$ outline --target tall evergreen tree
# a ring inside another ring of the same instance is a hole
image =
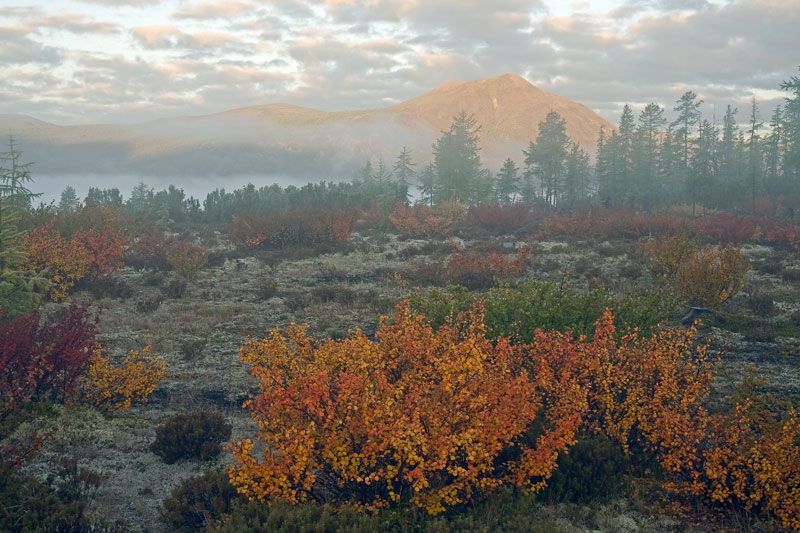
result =
[[[383,157],[379,155],[377,167],[375,169],[372,179],[380,185],[384,185],[390,181],[390,173],[384,162]]]
[[[800,76],[793,76],[781,83],[780,88],[790,94],[785,98],[784,113],[785,152],[784,161],[784,174],[796,191],[800,184]]]
[[[420,204],[433,206],[434,204],[436,193],[436,171],[432,162],[425,167],[419,177],[418,189],[420,194]]]
[[[23,267],[27,257],[19,244],[24,233],[20,227],[20,219],[24,211],[28,209],[33,199],[40,195],[31,192],[27,185],[32,181],[30,170],[32,164],[23,162],[22,153],[17,148],[12,136],[8,142],[8,150],[0,155],[0,313],[5,317],[11,317],[26,312],[34,303],[36,289],[45,283],[36,273],[25,271]]]
[[[740,181],[740,162],[738,158],[737,136],[738,132],[738,128],[735,116],[738,110],[728,105],[723,120],[720,160],[720,168],[721,178],[727,186],[726,190],[731,190],[731,184],[739,185]]]
[[[658,154],[661,133],[666,121],[663,108],[655,103],[648,103],[639,115],[636,136],[636,142],[634,150],[634,188],[637,192],[637,200],[647,208],[652,207],[661,196],[660,192],[657,186]]]
[[[564,177],[562,191],[562,201],[560,202],[570,208],[587,197],[589,192],[589,184],[591,177],[591,170],[589,156],[576,142],[570,142],[569,150],[566,157]]]
[[[454,201],[462,203],[471,203],[479,196],[480,180],[483,176],[479,154],[479,143],[478,136],[480,129],[474,116],[462,111],[454,120],[449,129],[443,132],[433,145],[433,161],[436,178],[435,203]]]
[[[764,147],[764,153],[765,175],[767,187],[772,193],[784,192],[782,180],[783,169],[784,139],[784,133],[782,107],[781,105],[777,105],[770,120],[769,133],[765,140]]]
[[[411,150],[403,146],[392,168],[392,172],[404,197],[404,203],[408,204],[408,195],[409,185],[416,175],[414,168],[415,165],[413,161]]]
[[[703,204],[707,205],[715,189],[714,182],[719,168],[718,149],[718,139],[719,133],[717,128],[707,120],[700,121],[697,143],[697,148],[693,155],[686,194],[692,199],[693,206],[696,198],[703,200]]]
[[[566,133],[566,124],[563,118],[555,111],[550,111],[539,125],[538,135],[535,141],[530,144],[528,150],[524,150],[526,170],[526,174],[537,176],[541,185],[543,198],[551,205],[556,205],[561,185],[563,180],[567,151],[570,140]]]
[[[630,203],[633,199],[633,193],[635,185],[633,182],[633,166],[635,135],[635,130],[634,115],[631,107],[625,103],[620,119],[617,138],[616,139],[617,144],[615,152],[616,162],[616,172],[618,173],[619,189],[622,203]]]
[[[756,207],[756,198],[758,186],[760,181],[762,165],[761,162],[761,151],[759,133],[763,123],[759,122],[758,106],[754,96],[752,102],[748,136],[746,148],[747,148],[748,174],[752,203],[751,208],[753,213],[755,213]]]
[[[58,206],[58,210],[62,212],[70,212],[76,209],[80,204],[76,191],[72,186],[68,186],[61,192],[60,199]]]
[[[679,165],[680,177],[685,182],[689,180],[693,130],[700,120],[700,108],[702,102],[693,91],[687,91],[677,100],[674,109],[678,115],[671,125],[674,129],[676,140],[680,148],[679,155]],[[691,197],[694,214],[696,202],[694,196]]]
[[[510,158],[506,159],[497,175],[497,199],[501,205],[508,205],[513,204],[519,191],[519,169],[515,162]]]

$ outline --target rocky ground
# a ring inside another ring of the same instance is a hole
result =
[[[46,445],[28,469],[42,474],[53,469],[62,456],[76,456],[80,463],[106,476],[95,502],[95,510],[112,519],[123,518],[137,531],[160,531],[166,528],[160,518],[160,502],[181,479],[214,465],[188,462],[166,465],[148,449],[154,437],[154,427],[172,414],[206,407],[222,411],[233,426],[233,439],[252,434],[253,428],[241,404],[254,389],[254,383],[238,360],[238,348],[246,336],[258,336],[294,321],[308,323],[315,334],[336,336],[353,327],[373,330],[377,315],[388,312],[399,299],[416,288],[402,278],[403,269],[446,252],[452,244],[398,239],[394,234],[354,235],[345,251],[302,258],[283,258],[278,254],[242,257],[218,239],[216,259],[200,273],[180,298],[166,298],[153,309],[141,303],[149,298],[156,299],[170,280],[168,276],[124,269],[119,276],[133,289],[133,297],[125,299],[102,298],[94,302],[101,311],[101,332],[111,354],[118,357],[149,342],[169,361],[169,376],[148,403],[110,417],[84,407],[67,406],[20,427],[12,438],[23,438],[36,428],[51,432]],[[770,248],[750,246],[743,249],[752,265],[744,291],[722,309],[728,321],[705,326],[703,331],[721,358],[716,387],[720,395],[730,393],[738,380],[753,366],[764,380],[761,387],[780,396],[800,398],[800,333],[800,280],[783,274],[800,268],[800,259]],[[544,280],[561,281],[584,288],[600,285],[621,292],[648,281],[647,268],[634,243],[528,242],[534,253],[526,276]],[[548,506],[549,512],[568,530],[667,531],[683,529],[674,519],[649,517],[626,500],[602,507]],[[753,315],[751,294],[767,295],[775,304]],[[495,239],[498,246],[516,239],[508,237]],[[225,453],[215,464],[230,462],[230,456]],[[87,293],[78,293],[76,300],[93,298]]]

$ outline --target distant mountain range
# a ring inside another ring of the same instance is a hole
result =
[[[131,125],[105,124],[62,126],[19,115],[0,115],[0,135],[13,134],[24,151],[26,160],[34,161],[37,174],[126,174],[165,176],[284,175],[313,179],[347,177],[368,158],[383,157],[389,165],[402,145],[409,145],[420,164],[430,160],[431,143],[461,110],[474,114],[479,124],[483,159],[488,166],[497,167],[506,156],[521,160],[521,150],[536,136],[538,124],[551,109],[559,112],[566,121],[568,134],[591,154],[601,126],[613,128],[609,123],[584,105],[537,88],[519,76],[508,74],[499,77],[466,82],[456,81],[447,82],[420,96],[386,108],[354,111],[330,112],[284,104],[272,104],[241,108],[211,115],[168,118]]]

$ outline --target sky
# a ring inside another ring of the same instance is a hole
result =
[[[332,110],[383,107],[420,94],[446,81],[484,78],[516,72],[541,88],[580,101],[615,123],[625,102],[639,107],[653,100],[670,108],[683,91],[693,89],[705,102],[705,114],[720,118],[726,104],[734,104],[744,115],[754,95],[765,114],[782,98],[779,82],[797,73],[800,57],[800,0],[610,0],[578,2],[550,0],[172,0],[0,0],[0,113],[25,114],[60,124],[143,121],[168,116],[206,114],[243,106],[281,102]]]

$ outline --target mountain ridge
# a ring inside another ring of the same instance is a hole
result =
[[[558,111],[565,120],[568,134],[592,155],[600,127],[614,127],[583,104],[540,89],[514,73],[495,77],[468,81],[447,81],[418,96],[381,108],[328,111],[286,103],[271,103],[248,106],[202,115],[168,117],[132,124],[57,125],[24,115],[0,115],[0,132],[14,134],[39,167],[51,172],[98,171],[96,159],[102,160],[103,171],[151,172],[218,174],[274,172],[285,173],[294,170],[293,162],[300,160],[300,171],[332,175],[338,172],[347,173],[368,158],[379,156],[390,160],[404,144],[414,148],[420,163],[428,157],[431,143],[461,110],[475,115],[478,125],[483,159],[488,166],[495,167],[506,157],[519,158],[521,151],[537,134],[538,124],[550,110]],[[97,158],[91,154],[99,149],[102,153]]]

